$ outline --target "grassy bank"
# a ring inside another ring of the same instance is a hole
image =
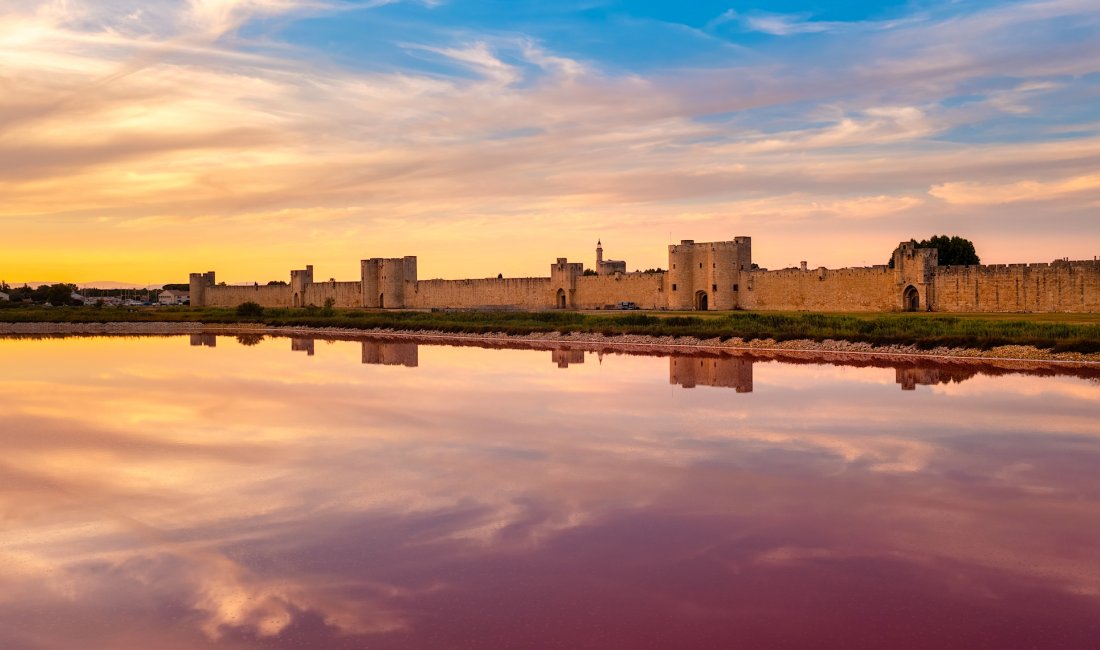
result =
[[[811,340],[842,339],[879,345],[913,344],[923,348],[942,346],[984,349],[1004,345],[1029,345],[1058,352],[1100,352],[1100,325],[1092,318],[1053,320],[1047,315],[1019,315],[961,316],[926,314],[837,314],[758,312],[733,312],[692,315],[631,313],[524,312],[432,312],[300,309],[264,309],[260,315],[242,316],[234,309],[212,308],[54,308],[14,305],[0,307],[0,322],[199,322],[216,324],[253,323],[281,326],[363,329],[384,328],[473,333],[597,332],[609,335],[691,336],[701,338],[740,339]]]

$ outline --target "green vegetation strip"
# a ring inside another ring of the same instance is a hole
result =
[[[444,332],[527,334],[541,332],[587,332],[613,335],[689,336],[704,339],[774,339],[845,340],[879,345],[910,344],[927,349],[940,346],[984,349],[1004,345],[1029,345],[1058,352],[1100,352],[1100,323],[1053,322],[1020,314],[1017,319],[1005,319],[1004,314],[989,318],[926,314],[842,314],[755,312],[734,312],[696,316],[640,313],[588,314],[562,311],[542,312],[394,311],[336,310],[329,308],[280,309],[246,305],[239,308],[53,308],[12,304],[0,307],[0,322],[104,323],[109,322],[198,322],[214,324],[257,323],[274,326],[362,329],[387,328],[405,330],[428,330]]]

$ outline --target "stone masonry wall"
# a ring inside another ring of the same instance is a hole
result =
[[[506,309],[547,309],[552,307],[551,279],[545,278],[498,278],[455,280],[422,280],[417,282],[415,292],[405,294],[406,305],[410,308],[483,308]]]
[[[1100,312],[1100,261],[1078,261],[1029,264],[937,267],[934,277],[934,310],[950,312]]]
[[[750,271],[742,273],[742,289],[739,293],[740,308],[750,310],[825,311],[897,311],[901,309],[901,288],[897,283],[894,271],[885,266],[829,270],[823,268],[806,270]]]
[[[205,288],[205,295],[204,306],[219,307],[235,307],[246,302],[254,302],[265,307],[292,307],[292,291],[290,286],[284,285],[260,285],[258,286],[213,286]]]
[[[310,305],[323,306],[326,300],[331,297],[335,302],[335,307],[340,308],[362,307],[362,282],[354,281],[337,282],[329,281],[313,283],[305,287],[302,305],[306,306]]]
[[[643,309],[662,309],[668,307],[664,291],[665,273],[630,273],[602,276],[581,276],[576,279],[576,290],[574,296],[575,307],[579,309],[601,309],[608,305],[614,305],[619,302],[633,302]]]

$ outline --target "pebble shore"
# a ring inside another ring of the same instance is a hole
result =
[[[698,350],[703,351],[745,351],[775,353],[805,353],[824,356],[843,355],[1025,361],[1080,365],[1100,364],[1100,353],[1054,352],[1021,345],[1001,346],[986,350],[942,347],[923,349],[913,345],[891,345],[877,346],[867,343],[838,340],[790,340],[781,342],[770,339],[744,341],[736,337],[727,340],[643,335],[606,336],[599,333],[576,333],[540,332],[527,335],[446,333],[432,330],[415,330],[275,327],[256,324],[214,325],[199,323],[139,322],[87,323],[44,323],[0,323],[0,335],[31,336],[96,335],[161,335],[206,333],[232,335],[241,333],[342,338],[381,336],[397,338],[414,338],[423,342],[482,341],[499,344],[514,343],[526,347],[559,347],[564,344],[587,349],[617,349],[655,353]]]

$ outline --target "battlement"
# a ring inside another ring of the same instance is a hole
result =
[[[745,236],[738,236],[729,241],[709,242],[700,242],[698,243],[693,240],[681,240],[680,244],[669,245],[669,252],[670,254],[701,250],[716,251],[727,251],[742,250],[751,247],[751,237]]]

